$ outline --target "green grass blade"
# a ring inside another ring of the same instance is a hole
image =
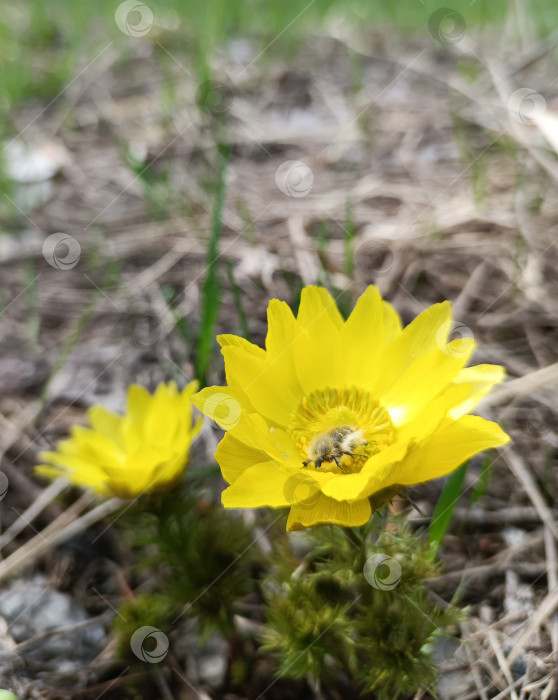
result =
[[[234,270],[231,260],[227,257],[226,264],[228,277],[232,290],[236,308],[239,316],[239,320],[243,337],[249,341],[251,341],[251,336],[248,325],[247,318],[243,305],[240,289],[235,279]]]
[[[429,530],[430,552],[429,558],[434,559],[440,544],[450,524],[454,509],[459,499],[467,470],[469,461],[465,461],[460,467],[450,474],[439,498],[431,521]]]
[[[488,485],[491,473],[492,461],[490,457],[486,457],[482,463],[480,475],[473,489],[470,500],[470,506],[471,506],[478,502],[485,494],[488,488]]]
[[[27,326],[28,334],[32,343],[39,344],[40,325],[41,321],[39,311],[39,302],[38,285],[37,281],[38,277],[36,271],[34,261],[30,260],[25,263],[26,288],[25,288],[26,296],[28,300],[29,310],[27,322]]]
[[[353,240],[355,235],[355,228],[352,207],[348,202],[346,206],[346,211],[344,231],[344,271],[347,276],[352,277],[354,272],[354,244]]]
[[[226,176],[230,155],[230,146],[220,145],[219,150],[220,170],[212,223],[212,229],[208,247],[206,273],[202,294],[200,328],[197,346],[196,361],[196,375],[203,387],[206,383],[207,371],[210,363],[214,342],[216,325],[221,303],[221,283],[218,275],[217,268],[219,245],[222,232],[222,219],[226,190]]]

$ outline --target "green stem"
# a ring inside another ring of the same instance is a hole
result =
[[[362,573],[366,559],[366,537],[364,527],[359,528],[344,528],[344,533],[351,545],[356,548],[356,552],[353,567],[354,573]]]
[[[352,527],[347,527],[342,529],[347,539],[351,545],[357,548],[360,548],[361,543],[360,539]]]
[[[221,303],[221,285],[217,271],[217,267],[220,255],[219,247],[222,231],[222,221],[226,191],[226,175],[230,158],[231,150],[230,146],[221,144],[218,148],[219,154],[219,178],[214,206],[211,235],[208,247],[206,269],[206,277],[203,285],[202,296],[200,326],[197,348],[196,361],[196,376],[204,387],[209,366],[214,342],[215,330]]]

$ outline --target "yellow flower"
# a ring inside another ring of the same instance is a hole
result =
[[[348,320],[344,321],[329,293],[323,288],[305,287],[296,319],[285,302],[271,300],[268,310],[268,330],[265,350],[233,335],[220,335],[228,387],[207,387],[192,399],[200,409],[227,430],[215,454],[229,487],[221,495],[225,507],[290,507],[288,531],[319,524],[364,525],[374,507],[405,486],[446,475],[478,451],[506,444],[510,440],[497,424],[466,414],[506,374],[501,366],[484,365],[463,369],[476,345],[470,337],[447,341],[452,327],[450,302],[438,303],[425,311],[403,330],[399,316],[374,287],[369,287],[358,301]]]
[[[42,452],[39,457],[46,463],[35,468],[35,474],[51,478],[64,476],[79,486],[87,487],[104,496],[132,498],[144,492],[169,487],[178,479],[186,467],[190,445],[201,428],[201,418],[193,428],[191,397],[197,389],[197,382],[192,382],[180,394],[174,382],[159,385],[153,396],[140,385],[132,385],[128,392],[128,411],[121,416],[97,404],[87,411],[91,427],[73,426],[70,439],[57,443],[57,452]]]

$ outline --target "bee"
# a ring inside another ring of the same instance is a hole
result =
[[[340,459],[345,455],[353,457],[366,456],[353,453],[354,448],[368,445],[367,441],[362,438],[362,430],[357,430],[349,426],[342,426],[334,428],[323,434],[316,436],[311,442],[308,450],[308,454],[313,456],[303,462],[303,466],[306,467],[312,462],[316,468],[320,468],[323,462],[334,462],[339,468],[341,472],[345,473],[340,463]]]

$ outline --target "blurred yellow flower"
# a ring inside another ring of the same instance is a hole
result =
[[[450,302],[433,305],[403,330],[397,313],[372,286],[363,293],[347,321],[342,318],[332,297],[324,288],[305,287],[296,319],[285,302],[271,300],[268,310],[268,330],[265,350],[231,334],[220,336],[228,387],[208,387],[194,396],[193,402],[227,431],[215,454],[228,486],[221,497],[225,507],[290,507],[287,530],[295,530],[318,524],[363,525],[370,517],[371,509],[406,486],[445,475],[477,452],[509,442],[509,438],[496,423],[465,414],[506,374],[501,366],[486,365],[464,368],[476,344],[468,337],[447,341],[453,328]]]
[[[144,492],[167,488],[178,479],[186,467],[190,446],[201,427],[201,418],[192,426],[192,396],[197,389],[197,382],[191,382],[180,394],[174,382],[160,384],[153,395],[139,385],[132,385],[128,392],[128,409],[124,415],[119,415],[98,404],[87,411],[91,428],[73,426],[70,438],[57,444],[57,451],[40,453],[40,458],[45,463],[35,468],[36,475],[52,478],[64,476],[77,485],[89,488],[102,495],[132,498]]]

